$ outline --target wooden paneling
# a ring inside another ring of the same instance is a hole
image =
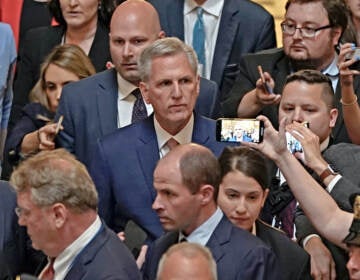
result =
[[[286,0],[253,0],[253,2],[255,2],[261,5],[266,9],[274,16],[276,31],[277,38],[277,42],[278,46],[282,46],[282,36],[280,28],[280,24],[283,19],[285,12],[285,6]]]

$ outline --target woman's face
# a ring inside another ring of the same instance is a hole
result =
[[[79,80],[79,77],[77,75],[54,64],[49,64],[44,76],[45,80],[45,90],[47,97],[50,109],[53,112],[55,112],[58,106],[58,103],[60,99],[63,86],[70,82]]]
[[[250,231],[261,210],[264,205],[269,190],[267,189],[264,191],[258,182],[254,178],[245,176],[241,171],[231,171],[224,176],[220,185],[218,200],[218,205],[233,224],[243,229]]]
[[[76,28],[85,26],[97,20],[97,13],[99,2],[99,0],[59,0],[62,14],[66,22],[68,27]]]

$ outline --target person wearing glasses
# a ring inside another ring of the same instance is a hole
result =
[[[340,107],[341,88],[339,81],[339,70],[337,66],[337,57],[336,48],[347,26],[348,10],[343,0],[288,0],[285,7],[286,11],[284,20],[281,24],[283,38],[282,42],[283,47],[245,55],[240,64],[240,72],[227,100],[222,105],[224,117],[255,117],[260,114],[267,116],[275,127],[278,127],[277,106],[281,98],[281,92],[287,75],[302,69],[313,69],[318,70],[330,77],[335,94],[337,107]],[[349,137],[341,113],[333,130],[334,143],[351,141]],[[264,72],[264,80],[260,79],[257,65],[261,65]],[[355,87],[355,93],[360,90]]]

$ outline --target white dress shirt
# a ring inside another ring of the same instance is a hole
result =
[[[118,128],[126,126],[131,124],[132,113],[136,97],[130,93],[138,87],[135,86],[126,80],[117,72],[118,92],[118,105],[117,103],[118,111],[117,124]],[[146,108],[148,116],[153,112],[152,106],[148,104],[144,101]]]
[[[220,22],[221,15],[224,3],[224,0],[207,0],[201,7],[204,9],[203,18],[205,29],[205,71],[202,73],[205,73],[204,78],[210,79],[212,65],[216,42],[218,34]],[[196,9],[199,5],[193,0],[184,0],[184,35],[185,43],[192,46],[193,36],[193,30],[195,23],[197,19],[197,9]],[[198,72],[201,73],[202,71]]]

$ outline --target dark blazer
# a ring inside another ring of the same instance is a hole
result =
[[[152,208],[152,204],[156,196],[156,192],[153,186],[153,174],[156,164],[159,159],[159,150],[153,120],[153,114],[145,120],[120,129],[113,133],[99,140],[98,146],[90,168],[90,173],[94,181],[99,194],[99,214],[111,228],[114,228],[114,217],[119,218],[124,221],[130,219],[143,228],[148,234],[149,239],[153,240],[159,237],[163,232],[159,219],[156,213]],[[215,141],[215,121],[211,120],[195,115],[192,141],[207,147],[217,156],[221,153],[226,144]],[[119,206],[116,217],[114,213],[115,203]]]
[[[21,108],[28,103],[28,94],[39,78],[40,72],[40,66],[44,59],[51,51],[55,46],[60,44],[65,31],[62,26],[49,26],[47,27],[39,27],[28,31],[22,47],[22,51],[18,59],[17,70],[14,83],[14,93],[12,118],[12,126],[17,119],[18,119]],[[101,24],[99,22],[95,35],[94,40],[89,53],[89,56],[97,72],[101,71],[106,69],[106,62],[110,60],[109,43],[109,29]]]
[[[219,29],[216,42],[210,79],[214,81],[219,85],[221,92],[221,102],[225,99],[234,82],[239,70],[239,64],[241,56],[246,53],[250,53],[265,49],[276,47],[276,40],[273,17],[263,8],[257,4],[247,0],[225,0],[221,16]],[[184,17],[183,13],[184,7],[184,0],[149,0],[157,10],[159,14],[162,28],[166,33],[167,36],[174,36],[184,40]]]
[[[242,229],[236,227],[224,216],[215,229],[206,245],[211,251],[217,266],[218,279],[224,279],[229,280],[236,279],[240,280],[273,279],[281,279],[279,272],[279,265],[273,252],[259,239]],[[178,232],[169,232],[154,242],[146,257],[143,272],[144,280],[152,280],[156,279],[157,268],[160,258],[167,249],[178,242]]]
[[[118,88],[116,74],[116,70],[112,69],[97,74],[91,77],[66,85],[63,89],[57,113],[56,120],[60,115],[64,116],[63,125],[64,129],[59,135],[58,139],[59,145],[65,148],[76,155],[78,159],[88,167],[92,158],[96,145],[96,140],[116,130],[118,113],[117,108]],[[195,107],[195,111],[203,115],[210,117],[217,117],[219,112],[218,89],[216,83],[205,79],[201,79],[200,86],[200,93]]]
[[[73,280],[112,279],[134,280],[141,279],[141,275],[133,257],[122,241],[117,237],[115,233],[103,225],[98,234],[94,238],[80,253],[76,258],[71,268],[63,280]]]
[[[310,272],[310,258],[308,254],[297,244],[289,239],[284,233],[270,226],[259,220],[256,220],[256,236],[262,240],[265,244],[273,250],[279,262],[281,274],[285,280],[286,279],[293,280],[297,279],[299,280],[312,279]]]
[[[270,50],[264,51],[254,54],[248,54],[244,56],[240,64],[240,72],[227,100],[222,105],[223,115],[226,117],[237,117],[237,108],[243,96],[249,91],[254,89],[259,76],[257,65],[262,65],[263,70],[269,72],[275,81],[274,93],[281,94],[287,75],[291,73],[290,62],[282,48],[277,48]],[[335,126],[332,132],[334,143],[346,142],[350,142],[343,119],[342,111],[342,107],[340,103],[341,93],[341,87],[339,82],[335,94],[336,106],[339,111],[339,115]],[[268,117],[274,126],[278,128],[278,106],[266,106],[260,113]],[[354,85],[355,93],[358,95],[360,103],[360,77],[356,76],[354,78]]]

